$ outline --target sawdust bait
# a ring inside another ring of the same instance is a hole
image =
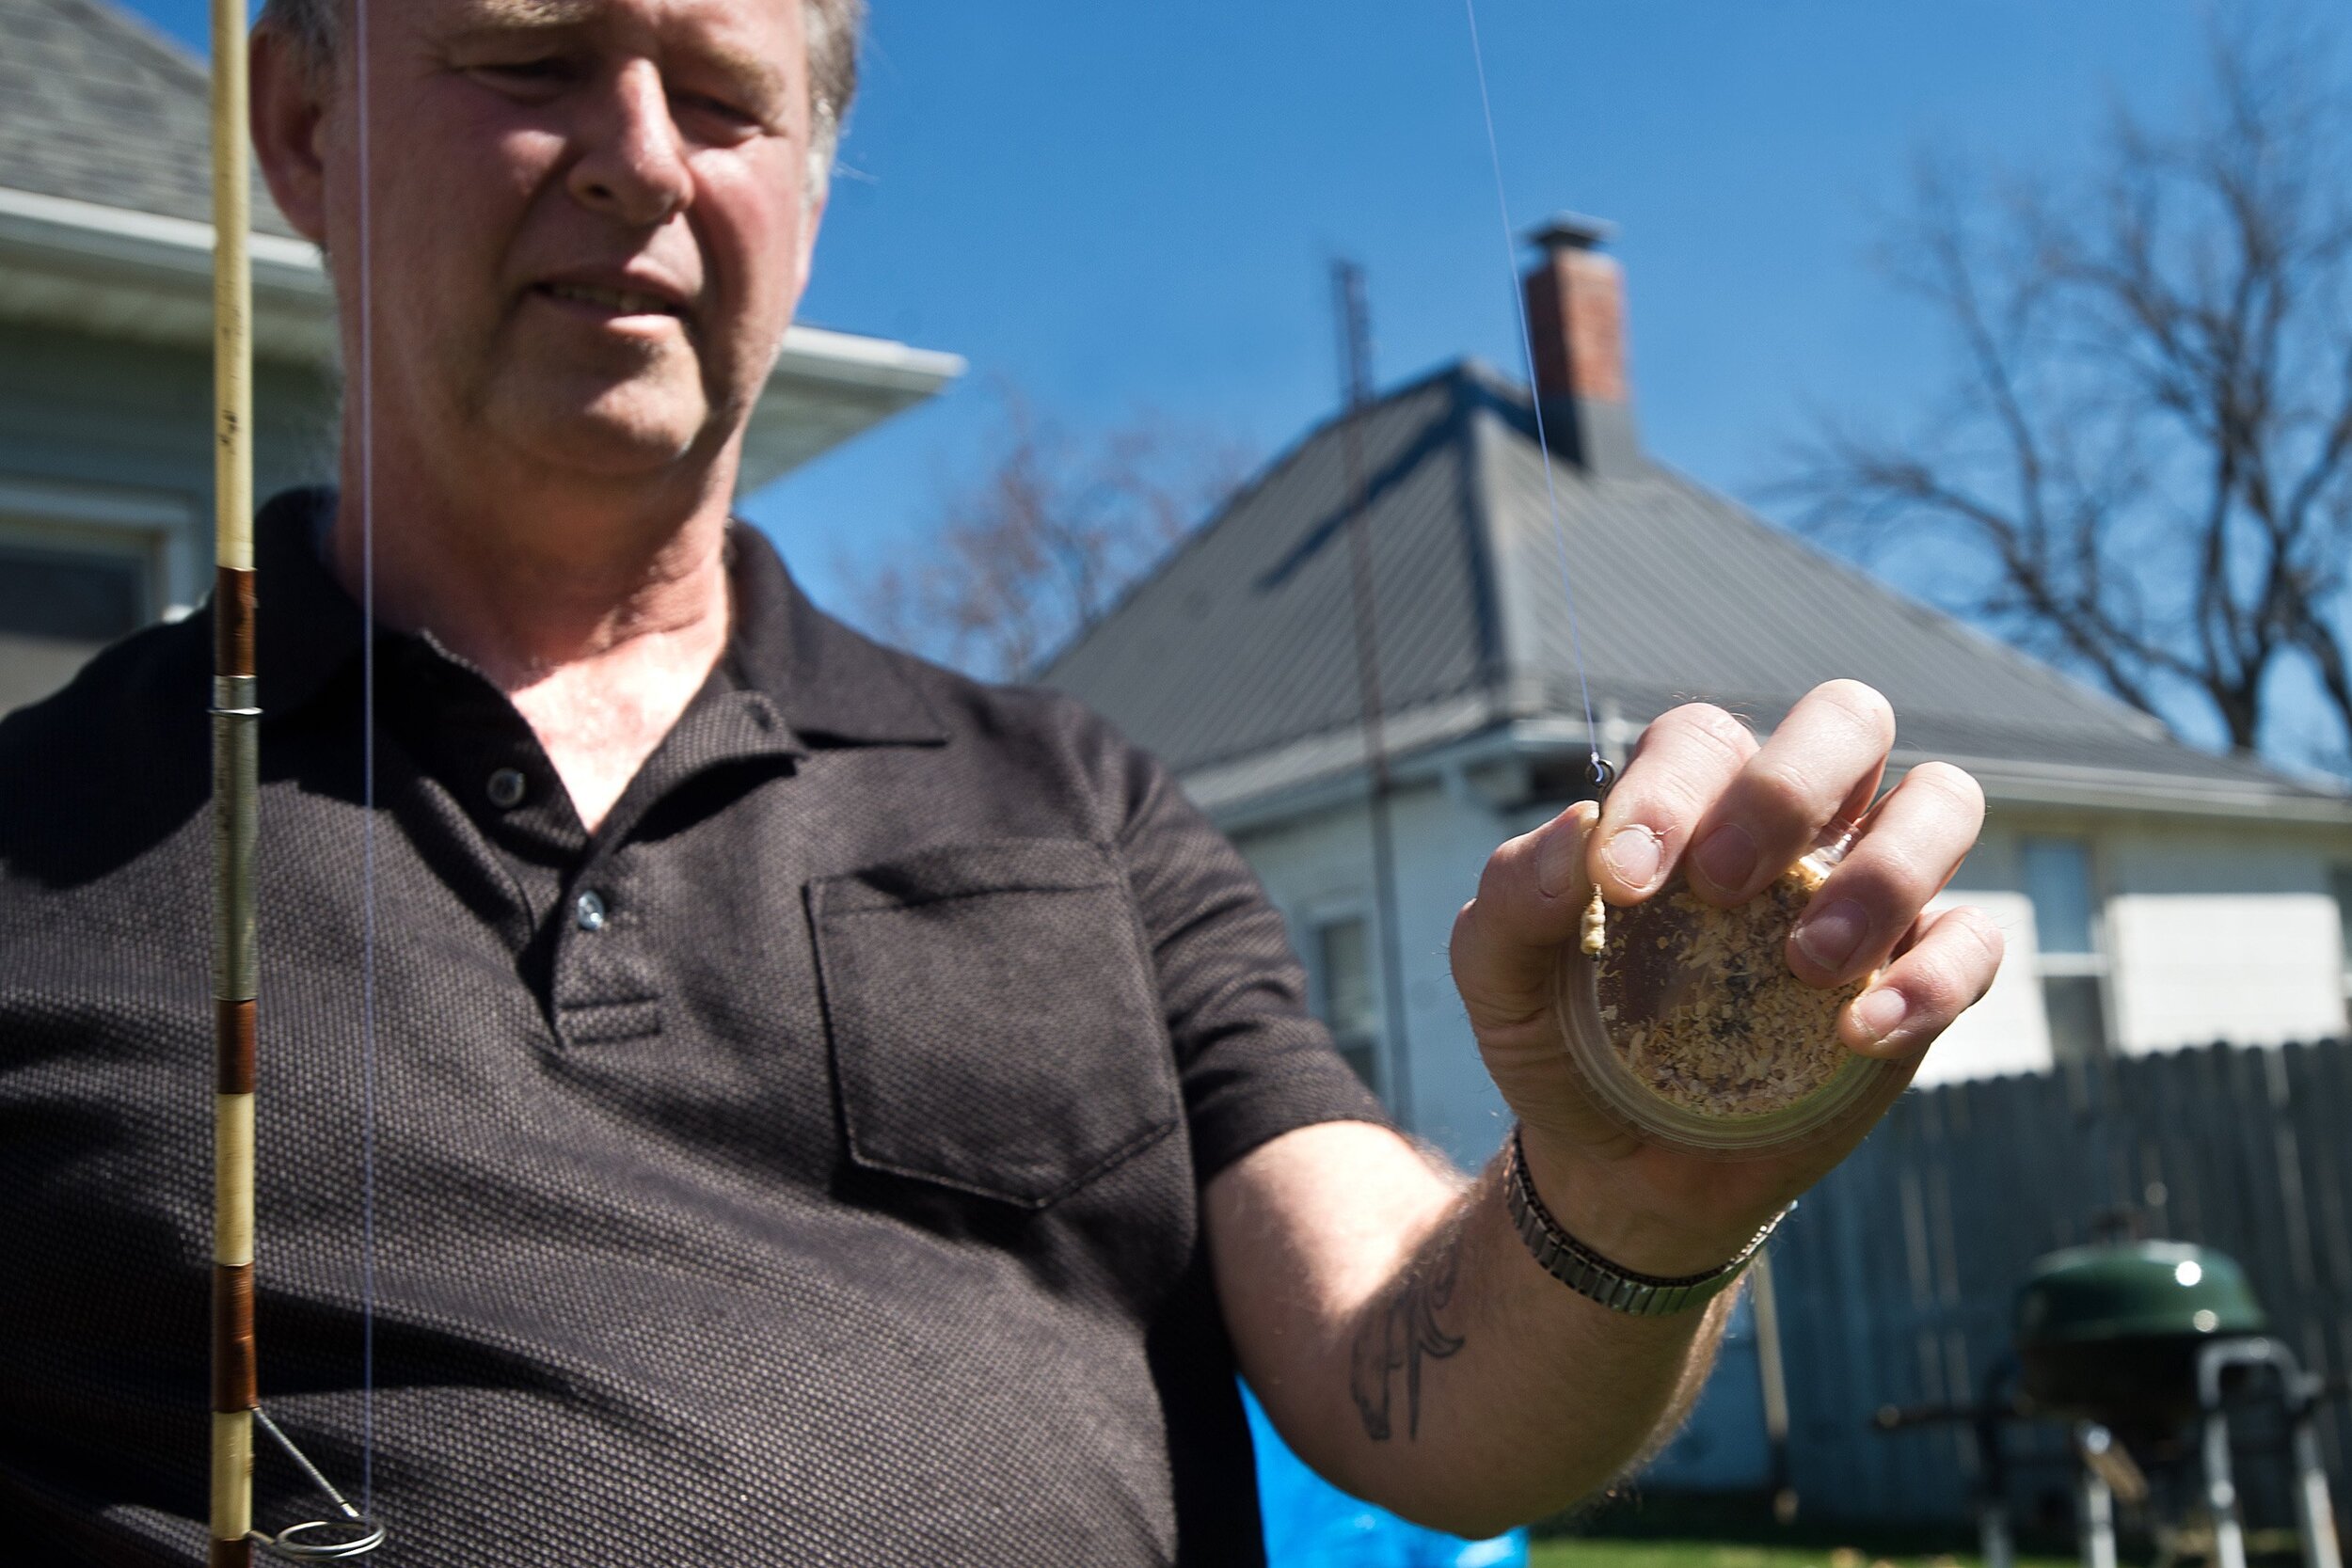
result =
[[[1700,901],[1680,883],[1637,907],[1609,910],[1605,940],[1597,955],[1582,942],[1563,950],[1556,983],[1568,1052],[1601,1105],[1643,1136],[1701,1152],[1727,1155],[1774,1153],[1824,1134],[1863,1106],[1888,1065],[1852,1053],[1836,1038],[1836,1018],[1868,978],[1832,990],[1807,987],[1788,970],[1785,954],[1790,929],[1827,874],[1829,859],[1810,855],[1742,906],[1724,911]]]
[[[1681,952],[1672,954],[1673,933],[1649,934],[1646,922],[1613,948],[1604,944],[1598,978],[1600,1017],[1627,1068],[1645,1087],[1671,1102],[1709,1117],[1749,1117],[1783,1111],[1826,1087],[1850,1053],[1835,1037],[1837,1012],[1863,989],[1860,982],[1836,990],[1817,990],[1798,982],[1783,957],[1788,932],[1822,878],[1802,865],[1784,875],[1746,906],[1727,911],[1704,904],[1683,887],[1665,895],[1663,911],[1685,935]]]

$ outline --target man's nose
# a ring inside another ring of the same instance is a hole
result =
[[[657,67],[647,60],[629,63],[614,77],[591,120],[585,151],[573,166],[569,184],[575,198],[632,227],[656,228],[688,204],[691,196],[691,179],[680,133],[670,112],[667,92]]]

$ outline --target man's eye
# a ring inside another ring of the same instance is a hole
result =
[[[511,88],[540,89],[563,85],[571,75],[569,64],[560,56],[551,55],[476,65],[471,73],[492,86]]]
[[[675,109],[694,115],[707,121],[715,122],[739,133],[747,133],[758,129],[763,123],[757,115],[725,99],[704,93],[675,92],[671,95]]]

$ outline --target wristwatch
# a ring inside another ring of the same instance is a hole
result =
[[[1504,1181],[1506,1207],[1517,1231],[1537,1262],[1557,1280],[1609,1309],[1637,1317],[1669,1316],[1705,1304],[1735,1282],[1794,1205],[1772,1216],[1728,1262],[1701,1274],[1677,1277],[1650,1275],[1621,1267],[1570,1235],[1550,1213],[1534,1189],[1528,1174],[1520,1132],[1513,1129]]]

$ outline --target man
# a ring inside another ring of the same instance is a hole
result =
[[[1816,691],[1760,747],[1724,713],[1692,706],[1655,723],[1598,818],[1585,806],[1497,850],[1456,926],[1453,966],[1489,1070],[1520,1121],[1524,1165],[1458,1181],[1391,1132],[1299,1006],[1299,974],[1247,870],[1154,765],[1059,697],[977,686],[868,643],[809,606],[759,538],[727,521],[743,425],[805,281],[854,45],[853,0],[409,0],[369,7],[364,39],[347,0],[272,0],[255,42],[254,138],[278,205],[334,262],[351,387],[341,494],[281,497],[262,518],[264,822],[260,1334],[262,1401],[333,1473],[370,1478],[399,1563],[1247,1563],[1258,1553],[1236,1367],[1298,1452],[1341,1485],[1416,1519],[1475,1535],[1555,1510],[1608,1481],[1691,1397],[1727,1302],[1652,1316],[1614,1309],[1554,1276],[1514,1224],[1507,1177],[1612,1275],[1726,1280],[1759,1229],[1860,1136],[1777,1160],[1718,1165],[1639,1143],[1582,1101],[1557,1046],[1546,979],[1593,885],[1626,906],[1687,870],[1703,897],[1736,904],[1875,792],[1893,731],[1884,702],[1851,682]],[[0,1288],[0,1517],[56,1560],[183,1561],[201,1538],[206,631],[199,619],[119,645],[63,695],[0,725],[0,1155],[20,1260]],[[1999,939],[1973,911],[1921,915],[1976,835],[1981,799],[1963,773],[1915,768],[1815,901],[1788,961],[1815,986],[1887,967],[1840,1023],[1852,1048],[1908,1063],[1990,982]],[[262,1521],[309,1516],[301,1481],[262,1455]],[[371,579],[379,622],[371,724],[357,595]],[[363,1338],[362,1227],[373,1227],[373,1338]]]

